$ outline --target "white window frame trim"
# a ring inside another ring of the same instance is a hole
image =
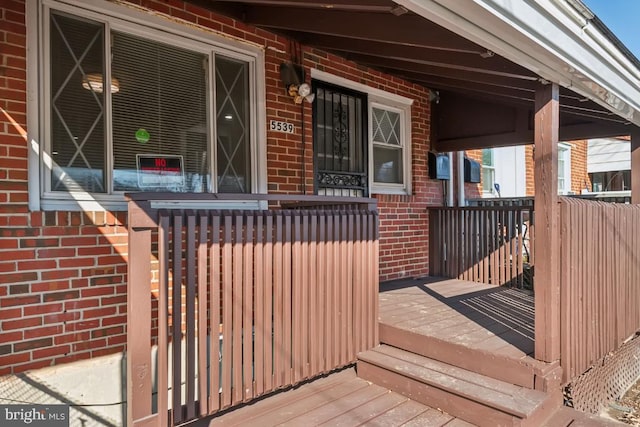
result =
[[[27,0],[25,21],[27,26],[27,122],[29,147],[28,162],[29,207],[31,211],[48,210],[82,210],[91,211],[114,210],[127,210],[123,192],[102,195],[83,192],[45,192],[46,164],[51,162],[46,150],[49,127],[44,120],[49,116],[46,111],[49,102],[42,97],[44,79],[49,79],[45,58],[48,44],[43,41],[48,27],[48,10],[53,9],[105,23],[107,32],[114,29],[130,34],[158,40],[162,42],[199,51],[198,47],[206,48],[210,58],[217,54],[237,59],[247,60],[249,64],[251,135],[250,143],[253,154],[251,160],[252,194],[267,194],[266,125],[266,87],[264,47],[216,33],[203,27],[187,26],[154,11],[96,0]],[[209,104],[215,108],[213,79],[209,81]],[[211,139],[212,157],[215,152],[216,141]],[[214,75],[212,61],[207,77]],[[111,124],[107,122],[105,132],[110,133]],[[106,168],[111,168],[111,159],[107,159]],[[215,118],[215,111],[208,115]]]
[[[495,153],[494,148],[485,148],[484,150],[491,150],[491,154],[492,164],[490,165],[485,165],[481,161],[482,174],[481,178],[482,188],[482,196],[489,198],[496,196],[495,185],[496,180],[495,179],[496,168],[495,161]],[[490,190],[486,191],[484,188],[485,184],[484,179],[484,171],[485,169],[493,171],[493,181],[491,184]]]
[[[558,144],[558,156],[560,156],[560,151],[566,152],[566,158],[564,159],[564,163],[563,178],[565,182],[565,186],[561,191],[559,188],[558,194],[562,195],[566,195],[572,193],[571,168],[571,151],[572,145],[568,143],[560,142]],[[560,175],[560,170],[558,170],[558,175]]]
[[[368,105],[369,123],[368,130],[370,143],[368,157],[370,175],[369,182],[369,186],[373,192],[381,194],[410,194],[410,189],[407,193],[407,184],[411,179],[411,174],[407,175],[407,165],[410,165],[411,160],[410,153],[408,156],[406,131],[407,127],[406,110],[373,101],[369,101]],[[385,147],[402,150],[403,172],[403,182],[399,184],[393,183],[376,182],[374,179],[374,146]],[[373,141],[373,110],[374,108],[399,114],[400,128],[400,132],[399,139],[400,145],[396,146],[389,144],[377,142]]]
[[[412,144],[411,121],[411,107],[414,103],[414,99],[395,94],[322,71],[312,67],[310,78],[367,94],[368,103],[367,110],[368,130],[367,128],[368,138],[367,150],[368,160],[368,183],[371,194],[381,194],[412,195],[412,157],[411,152]],[[373,105],[381,109],[387,109],[401,114],[401,146],[403,150],[403,184],[376,183],[373,180],[373,148],[371,118]]]

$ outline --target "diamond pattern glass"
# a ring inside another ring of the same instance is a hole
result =
[[[104,77],[104,30],[103,25],[86,20],[75,19],[59,13],[52,13],[50,18],[51,32],[50,42],[51,68],[51,153],[52,160],[51,187],[53,191],[73,191],[106,192],[104,168],[105,163],[104,94],[95,90],[91,86],[83,87],[89,73],[98,73]]]
[[[373,121],[372,125],[373,133],[373,141],[375,142],[393,145],[400,146],[400,114],[392,111],[380,109],[374,107],[372,110]]]

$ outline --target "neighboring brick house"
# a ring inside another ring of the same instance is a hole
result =
[[[240,191],[301,194],[314,192],[313,116],[311,103],[295,104],[281,81],[280,64],[301,61],[308,82],[317,87],[347,86],[345,93],[356,93],[381,116],[401,119],[403,175],[391,185],[377,184],[370,166],[365,168],[371,195],[377,199],[380,213],[380,281],[428,275],[428,218],[425,207],[442,203],[442,183],[427,178],[427,153],[430,148],[428,89],[322,51],[298,45],[285,38],[178,0],[104,2],[5,0],[0,5],[0,116],[0,374],[15,373],[123,351],[126,339],[127,214],[122,193],[139,188],[126,179],[136,167],[136,153],[181,154],[185,160],[184,169],[193,192],[215,187],[204,172],[212,146],[207,138],[215,120],[207,117],[214,102],[199,84],[213,78],[228,92],[216,91],[219,129],[234,117],[224,109],[232,104],[247,123],[241,138],[248,153],[237,158],[225,151],[228,162],[222,161],[224,141],[218,141],[217,164],[220,192],[225,185]],[[145,101],[160,111],[168,127],[190,126],[180,135],[146,119],[156,113],[142,112]],[[272,119],[293,124],[293,134],[265,130]],[[168,88],[157,70],[172,65],[175,78]],[[192,76],[184,63],[205,67],[207,75]],[[112,76],[110,97],[104,89],[100,69]],[[147,73],[149,81],[138,83],[131,97],[126,92],[136,78]],[[168,99],[186,93],[189,114],[177,112],[186,98]],[[100,131],[99,146],[87,140]],[[166,104],[153,94],[165,90]],[[167,140],[166,146],[154,145],[156,137]],[[86,95],[98,102],[84,105]],[[232,86],[240,75],[243,87]],[[373,149],[366,144],[367,155],[373,155]],[[113,55],[103,55],[107,45]],[[237,128],[229,128],[230,139]]]
[[[484,197],[499,197],[492,184],[499,183],[501,188],[500,197],[533,197],[535,190],[533,145],[520,146],[495,148],[480,150],[470,150],[466,152],[466,156],[477,161],[482,165],[483,171],[481,175],[482,181],[477,187],[477,191]],[[587,156],[588,140],[576,140],[568,142],[562,142],[559,146],[559,194],[580,194],[584,191],[591,191],[591,183],[587,168]],[[474,198],[470,194],[469,198]]]

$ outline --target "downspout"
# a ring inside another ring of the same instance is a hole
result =
[[[457,154],[458,166],[457,164],[458,176],[458,206],[462,207],[466,205],[465,195],[464,180],[464,151],[458,151]]]
[[[449,207],[453,207],[454,205],[454,185],[453,174],[450,174],[449,180],[447,182],[447,206]],[[448,154],[449,164],[451,169],[452,169],[454,160],[453,153],[454,152],[449,152]]]

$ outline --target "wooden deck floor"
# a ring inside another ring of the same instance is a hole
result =
[[[383,285],[379,298],[380,304],[380,323],[385,324],[425,336],[433,337],[449,342],[511,358],[522,358],[534,354],[534,299],[531,293],[514,289],[451,279],[428,278],[419,280]]]
[[[304,385],[294,390],[280,393],[212,419],[205,423],[205,419],[189,425],[189,427],[245,426],[252,425],[263,427],[272,426],[358,426],[362,425],[373,426],[432,426],[467,427],[472,425],[435,409],[428,407],[382,387],[370,383],[357,377],[354,369],[350,368]]]

